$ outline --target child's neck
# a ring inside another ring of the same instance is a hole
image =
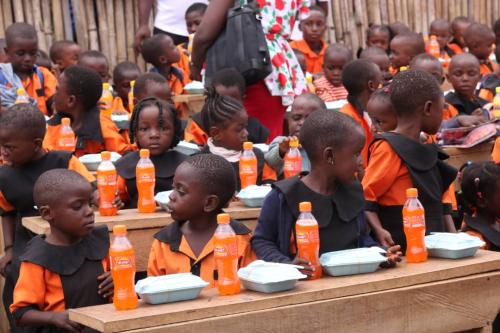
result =
[[[467,101],[471,101],[475,100],[476,96],[475,97],[474,92],[472,92],[468,94],[464,94],[456,92],[456,93],[458,96],[463,98],[467,100]]]
[[[497,216],[493,213],[482,209],[478,209],[476,214],[481,220],[486,222],[489,224],[493,225],[495,224],[497,220]]]
[[[171,74],[172,68],[171,64],[167,63],[165,64],[161,64],[160,66],[156,67],[158,70],[159,74],[160,74],[166,78],[169,79]]]
[[[320,53],[323,47],[323,42],[320,40],[316,42],[307,41],[306,39],[306,42],[310,49],[316,53]]]
[[[395,130],[395,132],[405,136],[415,141],[420,142],[420,134],[422,130],[421,128],[420,121],[421,120],[417,121],[409,119],[398,119],[398,124]]]
[[[56,228],[51,227],[51,233],[47,236],[46,241],[50,244],[58,246],[68,246],[73,245],[81,241],[83,237],[78,237],[69,235]]]
[[[26,79],[26,78],[30,77],[31,73],[32,72],[26,72],[14,71],[15,74],[22,80]]]
[[[333,195],[336,189],[336,178],[330,175],[319,168],[312,167],[310,173],[302,178],[303,183],[311,190],[322,195],[327,196]]]
[[[84,115],[85,111],[82,107],[75,107],[71,113],[72,114],[68,114],[68,116],[71,120],[71,126],[74,131],[78,130],[83,124]]]
[[[188,220],[185,224],[187,230],[197,233],[205,233],[211,230],[215,231],[217,224],[217,214],[204,214]]]

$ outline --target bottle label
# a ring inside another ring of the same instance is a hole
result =
[[[225,243],[221,244],[219,243],[214,246],[214,253],[215,257],[221,258],[228,257],[237,257],[237,243],[235,242],[227,242],[229,243]]]
[[[256,174],[257,172],[257,168],[253,166],[249,165],[240,165],[240,174],[248,175],[249,174]]]
[[[60,138],[58,141],[58,145],[61,147],[74,147],[75,145],[75,140],[71,138]]]
[[[117,182],[116,177],[117,179],[116,175],[112,174],[105,175],[99,174],[97,176],[97,180],[98,186],[116,186]]]
[[[403,219],[404,226],[408,228],[412,228],[425,227],[425,217],[422,213],[421,215],[414,215],[404,216]]]
[[[289,160],[285,160],[284,165],[284,170],[292,171],[293,172],[300,172],[302,165],[300,161]]]
[[[112,256],[111,259],[111,268],[115,270],[126,269],[133,269],[135,266],[135,258],[131,256]]]
[[[313,230],[309,230],[299,231],[296,234],[297,240],[297,244],[308,244],[318,242],[319,238],[319,233],[317,229]]]
[[[143,183],[154,183],[155,179],[155,175],[151,173],[139,173],[137,176],[137,181]]]

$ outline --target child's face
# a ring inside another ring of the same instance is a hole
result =
[[[5,48],[5,51],[9,59],[12,64],[15,73],[30,74],[32,71],[37,57],[38,49],[38,39],[15,38],[10,45]]]
[[[64,73],[62,73],[58,81],[56,86],[56,90],[54,96],[54,106],[56,111],[63,114],[69,114],[74,107],[76,103],[76,98],[74,95],[70,95],[67,88],[66,79]]]
[[[402,38],[396,38],[391,41],[390,46],[391,53],[390,54],[390,60],[394,68],[399,68],[402,66],[408,66],[413,57],[413,54],[410,47],[406,43],[406,41]]]
[[[236,86],[230,86],[218,85],[214,87],[216,91],[219,95],[232,97],[233,98],[241,102],[243,102],[244,97],[241,93],[240,89]]]
[[[376,64],[379,68],[383,76],[384,80],[389,80],[391,76],[390,71],[389,72],[391,63],[389,57],[390,56],[379,54],[381,55],[374,55],[366,58],[370,60]]]
[[[456,40],[463,46],[465,45],[465,42],[463,36],[464,31],[472,24],[469,22],[458,22],[454,25],[453,38]]]
[[[429,35],[433,35],[437,37],[436,38],[442,51],[444,48],[449,42],[451,38],[451,33],[450,28],[448,24],[436,24],[431,26]]]
[[[79,45],[75,44],[73,44],[64,48],[60,58],[56,62],[57,65],[63,70],[66,68],[77,64],[79,55],[81,53],[81,49]]]
[[[189,34],[193,34],[196,33],[197,29],[200,24],[202,20],[203,16],[204,13],[200,11],[195,11],[187,14],[185,17],[187,29]]]
[[[337,87],[342,85],[342,70],[345,65],[348,61],[346,55],[342,52],[330,52],[325,54],[323,67],[325,76],[328,81],[334,86]]]
[[[163,125],[160,127],[159,120],[159,109],[155,106],[149,106],[144,108],[140,111],[136,133],[136,139],[138,146],[142,149],[149,149],[151,154],[153,156],[162,154],[170,148],[174,134],[174,121],[172,113],[167,110],[163,110]]]
[[[454,89],[457,94],[464,96],[468,98],[472,98],[478,82],[480,81],[481,77],[479,66],[477,62],[475,61],[463,59],[459,61],[451,61],[448,72],[447,77]]]
[[[361,131],[354,133],[348,138],[343,146],[338,148],[334,150],[334,156],[333,158],[334,162],[332,166],[334,174],[341,182],[346,183],[351,182],[355,174],[358,169],[359,161],[361,151],[364,144],[364,138]]]
[[[368,48],[369,47],[378,47],[386,51],[389,49],[389,36],[387,32],[376,30],[371,33],[370,38],[368,38],[366,42]]]
[[[311,102],[307,99],[298,97],[294,102],[292,106],[292,111],[287,116],[288,127],[289,135],[299,137],[301,128],[303,126],[304,122],[310,114],[319,110],[316,104]]]
[[[109,70],[109,66],[107,60],[103,58],[99,57],[84,57],[86,58],[80,60],[79,63],[83,66],[90,68],[96,71],[100,76],[103,83],[109,82],[110,78]]]
[[[389,100],[385,98],[379,98],[375,97],[370,99],[367,104],[367,111],[372,121],[372,131],[378,134],[391,131],[395,129],[397,125],[397,118],[392,106]]]
[[[326,23],[325,16],[321,12],[316,10],[312,10],[307,18],[303,20],[300,24],[301,29],[303,33],[303,37],[306,42],[311,43],[317,43],[321,41],[324,33],[326,29]]]
[[[428,134],[432,135],[437,133],[441,125],[444,105],[444,98],[441,94],[437,101],[431,101],[430,107],[426,110],[424,110],[424,115],[422,121],[422,131]]]
[[[493,33],[492,33],[487,36],[475,36],[469,40],[466,41],[466,45],[468,48],[470,53],[477,57],[480,60],[487,60],[493,51],[492,46],[495,40]]]
[[[225,127],[219,127],[215,128],[213,137],[214,143],[219,146],[223,147],[227,149],[238,151],[242,150],[243,143],[248,140],[248,132],[246,128],[248,124],[248,116],[246,111],[247,110],[243,109],[233,117],[228,123]]]
[[[180,53],[178,49],[171,38],[165,35],[165,38],[162,38],[161,42],[162,54],[159,58],[159,62],[163,64],[172,64],[177,62],[180,61]]]
[[[167,84],[162,84],[152,81],[147,81],[144,91],[134,96],[135,100],[135,105],[139,101],[145,98],[150,97],[155,97],[159,99],[167,102],[172,103],[172,96],[170,88]]]
[[[0,127],[0,149],[1,159],[5,162],[7,162],[13,166],[20,166],[32,161],[42,148],[42,138],[35,139],[25,130],[18,130]]]
[[[137,78],[140,74],[138,71],[134,70],[127,70],[122,72],[117,80],[114,81],[114,87],[117,94],[125,103],[128,103],[128,92],[129,94],[131,88],[130,83],[132,81],[137,79]]]
[[[424,71],[434,76],[439,84],[440,86],[444,81],[444,76],[443,69],[439,61],[431,61],[425,60],[423,61],[417,61],[413,67],[412,65],[412,69],[419,69]]]

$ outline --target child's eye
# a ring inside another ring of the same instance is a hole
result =
[[[148,128],[146,127],[139,127],[139,131],[143,132],[148,130]]]

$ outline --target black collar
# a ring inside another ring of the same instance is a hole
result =
[[[475,230],[482,234],[486,239],[497,247],[500,247],[500,232],[494,229],[492,225],[480,217],[476,216],[472,217],[473,216],[466,215],[464,221],[467,227],[471,229]]]
[[[150,157],[155,167],[155,176],[161,178],[169,178],[173,177],[177,168],[188,156],[174,150],[169,150],[160,155]],[[134,179],[136,176],[136,166],[140,158],[139,152],[132,152],[125,155],[115,163],[119,175],[126,179]]]
[[[77,140],[77,149],[84,149],[86,141],[96,141],[104,144],[104,139],[102,135],[101,125],[100,120],[100,109],[96,106],[84,113],[82,125],[75,133]],[[51,126],[57,126],[61,124],[61,119],[65,116],[59,113],[57,113],[49,119],[47,123]]]
[[[500,78],[497,74],[493,73],[491,74],[484,75],[481,84],[482,82],[482,88],[485,88],[494,92],[496,87],[500,86]]]
[[[464,97],[459,95],[454,92],[449,92],[445,98],[446,102],[454,106],[461,114],[465,114],[470,115],[476,108],[481,108],[489,102],[477,96],[474,100],[469,100]]]

